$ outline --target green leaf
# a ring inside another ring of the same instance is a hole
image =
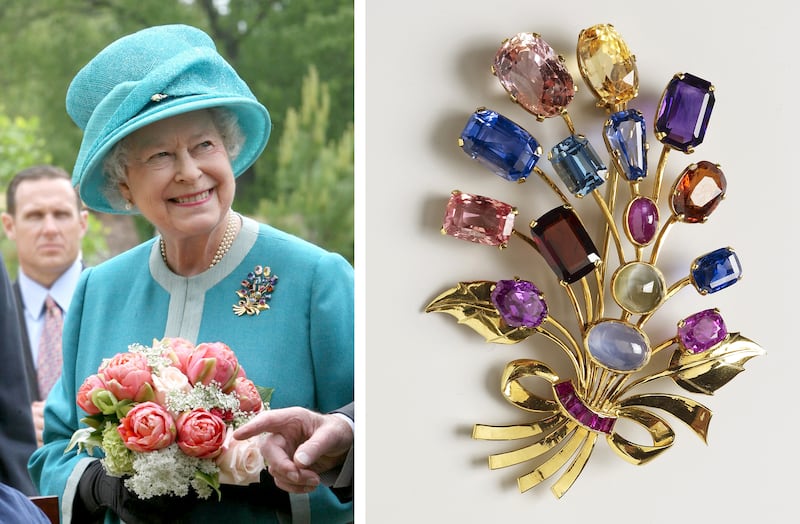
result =
[[[456,318],[460,324],[466,325],[483,336],[487,342],[507,344],[515,344],[526,339],[538,331],[523,327],[512,327],[503,322],[499,313],[490,298],[492,290],[496,283],[492,281],[474,281],[472,282],[460,282],[457,287],[449,289],[434,299],[426,308],[425,312],[441,312],[449,314]]]
[[[256,385],[255,387],[259,394],[263,403],[268,407],[272,395],[274,391],[274,388],[269,388],[261,386]]]
[[[749,359],[766,353],[759,345],[737,333],[731,333],[727,339],[718,346],[700,354],[692,354],[679,349],[673,355],[668,369],[672,372],[672,378],[680,386],[688,391],[710,395],[723,386],[744,370],[744,365]]]
[[[221,499],[221,495],[219,478],[217,472],[211,474],[200,471],[195,471],[195,478],[201,481],[206,484],[213,489],[216,493],[218,497],[218,501],[222,500]]]

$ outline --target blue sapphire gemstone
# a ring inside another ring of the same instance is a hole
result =
[[[724,247],[697,258],[693,263],[691,269],[691,281],[698,291],[703,295],[717,292],[738,282],[742,275],[742,268],[736,253],[730,247]]]
[[[494,111],[482,108],[472,114],[460,136],[459,144],[464,151],[494,173],[510,181],[521,181],[529,176],[542,153],[541,147],[535,138],[514,122]]]
[[[711,83],[688,73],[675,75],[669,83],[664,92],[656,118],[655,127],[656,138],[664,144],[684,152],[689,153],[703,141],[715,100],[714,89]]]
[[[604,183],[608,170],[586,138],[581,135],[571,135],[552,148],[548,157],[554,169],[571,193],[579,197],[583,197]]]
[[[645,122],[643,115],[637,109],[629,109],[612,114],[604,125],[604,137],[610,149],[617,158],[624,175],[628,181],[637,181],[643,179],[647,173],[647,152]]]

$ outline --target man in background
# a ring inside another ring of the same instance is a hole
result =
[[[82,269],[81,242],[87,230],[88,217],[66,171],[55,166],[41,165],[22,170],[13,177],[6,191],[6,211],[2,215],[3,227],[7,236],[16,244],[19,266],[18,277],[14,285],[22,337],[23,352],[37,445],[42,446],[43,416],[44,401],[61,369],[60,345],[61,323],[68,309]]]
[[[3,260],[0,255],[0,385],[0,449],[0,483],[10,486],[29,496],[37,494],[27,469],[27,463],[30,456],[36,448],[27,387],[21,349],[21,330],[17,320],[17,307]]]

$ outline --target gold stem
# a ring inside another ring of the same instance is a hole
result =
[[[602,272],[601,268],[596,268],[594,272],[596,278],[597,284],[598,293],[597,298],[597,302],[596,315],[595,320],[599,320],[603,316],[604,310],[604,292],[602,280],[603,280]],[[603,263],[603,268],[605,265]]]
[[[575,135],[576,134],[575,130],[574,125],[571,118],[566,110],[565,110],[563,111],[562,111],[561,115],[565,122],[571,135]]]
[[[534,166],[533,170],[557,195],[566,206],[572,207],[568,199],[564,194],[548,176],[548,175],[541,170],[538,166]]]
[[[593,308],[592,301],[591,290],[589,286],[587,277],[580,280],[581,282],[583,292],[586,311],[586,318],[590,323],[593,316]]]
[[[568,296],[572,304],[578,323],[582,335],[585,331],[585,321],[576,296],[569,284],[562,280],[560,283],[564,289]]]
[[[520,232],[516,229],[512,229],[512,234],[513,234],[520,238],[530,245],[535,251],[539,252],[538,246],[536,244],[533,240],[533,239],[529,237],[523,233]]]
[[[658,352],[669,347],[677,342],[677,337],[673,337],[673,338],[667,340],[663,342],[651,350],[651,356],[656,354]]]
[[[685,286],[691,283],[691,277],[687,276],[670,287],[658,307],[646,314],[642,315],[637,323],[636,327],[641,330],[644,325],[660,306],[667,302],[667,300],[673,296]]]
[[[666,165],[666,163],[670,149],[669,146],[664,145],[660,156],[658,165],[656,171],[654,182],[652,197],[653,201],[657,204],[659,196],[661,183]]]
[[[600,411],[604,411],[608,409],[612,403],[610,401],[616,394],[619,389],[627,380],[631,375],[627,374],[625,375],[621,375],[617,377],[609,383],[609,386],[602,396],[603,400]]]
[[[663,224],[654,244],[651,252],[650,263],[651,265],[655,265],[663,243],[666,236],[672,226],[678,222],[678,219],[676,215],[672,214],[667,221]]]
[[[625,259],[618,230],[617,228],[610,210],[601,196],[598,189],[591,191],[602,212],[607,222],[607,226],[610,230],[613,236],[617,250],[620,264],[621,265],[625,264]]]
[[[557,321],[550,317],[546,317],[544,321],[550,324],[566,337],[569,345],[560,338],[540,326],[537,331],[544,336],[563,349],[567,353],[571,360],[576,372],[576,376],[581,377],[582,371],[582,364],[583,358],[580,350],[575,341],[566,329]],[[571,345],[572,349],[568,346]]]
[[[598,318],[601,318],[604,310],[604,299],[603,284],[605,280],[605,273],[607,265],[608,253],[608,247],[611,234],[611,229],[607,220],[604,223],[604,233],[602,247],[602,268],[596,273],[598,286],[598,305],[597,310],[598,314]],[[612,216],[616,203],[616,197],[618,177],[618,171],[615,169],[610,169],[606,196],[607,206]],[[610,149],[607,144],[610,154],[614,157]]]

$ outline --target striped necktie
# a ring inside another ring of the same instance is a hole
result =
[[[45,301],[45,317],[40,337],[37,364],[37,374],[40,398],[45,399],[50,390],[60,375],[62,366],[62,344],[61,339],[62,335],[63,321],[61,308],[55,302],[49,294]]]

